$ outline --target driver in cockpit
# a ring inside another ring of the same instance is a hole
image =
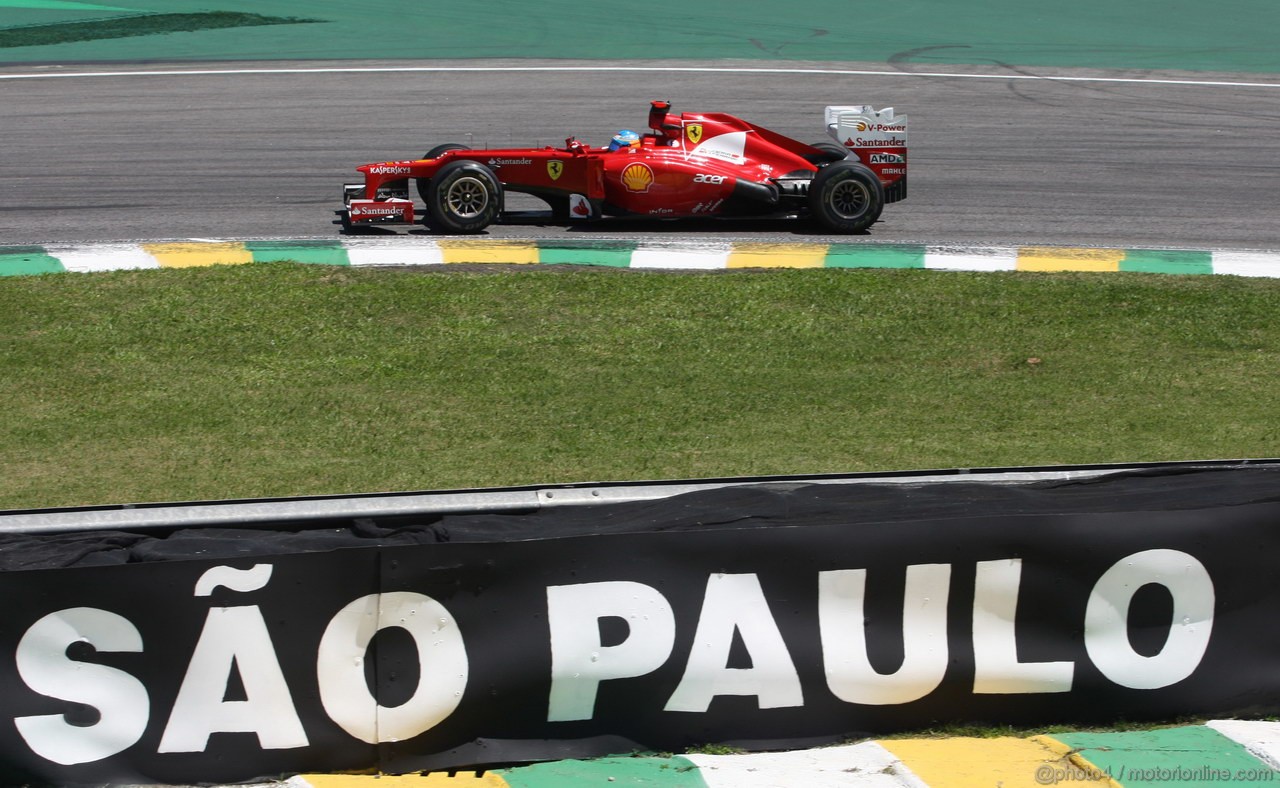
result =
[[[607,147],[608,151],[615,152],[619,150],[630,149],[635,149],[641,147],[641,138],[639,134],[631,130],[624,129],[616,133]]]

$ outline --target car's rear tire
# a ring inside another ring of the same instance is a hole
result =
[[[444,143],[434,147],[423,156],[423,159],[434,159],[446,152],[456,150],[470,150],[468,146],[457,143]],[[428,202],[430,179],[426,178],[418,178],[415,182],[419,196],[424,202]]]
[[[502,207],[503,193],[501,183],[489,168],[477,162],[464,160],[448,163],[431,179],[425,199],[426,209],[424,223],[433,230],[444,233],[462,234],[479,233],[497,219]]]
[[[819,141],[820,142],[809,143],[810,147],[816,148],[824,154],[820,161],[814,161],[813,164],[819,164],[843,160],[849,158],[851,151],[845,146],[829,140]]]
[[[813,216],[822,227],[835,233],[857,233],[865,231],[879,218],[884,206],[884,190],[879,178],[866,166],[854,161],[839,161],[820,169],[811,182],[808,192],[809,205]]]

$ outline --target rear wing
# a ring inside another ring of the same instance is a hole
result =
[[[829,135],[856,155],[859,160],[873,170],[885,186],[885,203],[903,200],[907,195],[907,115],[895,116],[892,106],[878,111],[868,105],[830,106],[825,108],[825,126]]]

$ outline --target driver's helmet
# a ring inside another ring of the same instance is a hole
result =
[[[639,148],[641,141],[640,135],[634,131],[624,129],[616,133],[613,137],[608,147],[608,150],[615,151],[625,148]]]

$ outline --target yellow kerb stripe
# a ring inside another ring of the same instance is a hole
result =
[[[829,246],[825,244],[789,244],[743,243],[734,245],[727,263],[727,268],[814,268],[823,267]]]
[[[1021,271],[1040,271],[1044,272],[1065,271],[1115,272],[1126,255],[1125,250],[1080,248],[1024,247],[1018,251],[1017,269]]]
[[[171,268],[205,267],[215,265],[233,265],[253,263],[252,254],[243,243],[229,242],[144,244],[144,251],[156,258],[162,267]]]
[[[1097,782],[1110,788],[1122,788],[1121,784],[1105,773],[1085,757],[1074,750],[1068,745],[1048,735],[1031,737],[1031,741],[1040,743],[1063,759],[1064,762],[1070,762],[1078,770],[1072,772],[1071,776],[1081,773],[1097,776]]]
[[[1010,737],[987,739],[967,738],[880,740],[880,744],[902,761],[905,766],[931,788],[990,788],[997,785],[1006,788],[1042,788],[1047,777],[1063,776],[1057,783],[1068,782],[1067,772],[1071,772],[1072,784],[1090,783],[1097,784],[1104,781],[1090,778],[1092,773],[1070,763],[1053,749],[1035,740]]]
[[[313,788],[508,788],[509,784],[501,777],[494,773],[486,773],[479,776],[473,773],[459,772],[453,777],[446,773],[434,773],[422,775],[301,775],[302,779]]]
[[[535,264],[539,263],[538,248],[534,245],[496,242],[470,241],[444,241],[439,242],[443,260],[447,264],[465,263],[496,264]]]

